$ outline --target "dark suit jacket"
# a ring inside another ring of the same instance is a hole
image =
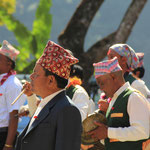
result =
[[[82,126],[81,123],[81,118],[79,110],[76,108],[65,94],[65,90],[61,92],[57,95],[50,101],[46,105],[41,111],[31,126],[28,132],[27,133],[28,125],[19,136],[17,140],[16,149],[17,150],[80,150]]]

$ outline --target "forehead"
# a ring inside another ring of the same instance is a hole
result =
[[[36,63],[35,67],[34,68],[34,72],[38,72],[45,73],[44,69],[43,68],[40,64]]]
[[[108,59],[111,59],[115,57],[120,58],[121,56],[116,52],[112,49],[109,49],[109,52],[107,54]]]
[[[8,59],[5,55],[1,54],[0,55],[0,59],[3,60],[1,59],[5,60],[9,60]]]
[[[97,83],[99,83],[104,81],[109,78],[107,77],[110,75],[107,74],[105,75],[103,75],[97,78],[96,79]]]
[[[114,55],[118,56],[119,55],[115,50],[111,49],[109,49],[109,53],[106,55]]]

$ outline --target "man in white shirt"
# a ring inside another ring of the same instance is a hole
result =
[[[144,141],[149,138],[150,128],[149,126],[150,122],[150,118],[149,107],[148,109],[149,102],[145,99],[146,98],[137,91],[131,87],[129,83],[124,81],[123,74],[121,67],[120,67],[117,59],[115,56],[115,58],[105,61],[94,64],[93,64],[95,68],[95,76],[97,83],[102,91],[105,92],[106,96],[110,97],[112,99],[107,110],[106,116],[107,120],[107,126],[101,123],[95,122],[95,123],[99,127],[95,130],[90,132],[90,133],[93,138],[104,139],[105,139],[105,144],[106,150],[141,150],[142,148],[143,141]]]
[[[83,76],[83,69],[80,65],[76,65],[76,64],[71,67],[71,71],[69,80],[69,84],[67,85],[66,92],[67,96],[69,96],[75,104],[79,110],[81,114],[82,122],[86,117],[87,119],[87,116],[95,111],[95,104],[92,99],[91,99],[86,91],[82,86]]]
[[[148,98],[148,91],[149,91],[143,80],[139,79],[136,78],[132,76],[132,72],[136,67],[137,69],[137,67],[139,63],[138,58],[135,52],[129,45],[125,44],[116,44],[112,45],[109,49],[108,54],[107,52],[108,59],[113,59],[111,58],[117,57],[119,62],[119,64],[121,67],[122,68],[125,80],[125,81],[129,81],[130,85],[134,88],[139,91],[147,98]]]
[[[18,111],[21,105],[25,102],[26,97],[24,94],[21,98],[21,100],[20,100],[13,105],[11,105],[11,104],[16,97],[20,94],[22,87],[22,86],[19,80],[18,80],[15,75],[17,73],[14,71],[16,58],[19,53],[19,51],[17,50],[10,44],[5,40],[5,42],[4,40],[2,46],[0,49],[0,150],[5,150],[9,149],[9,150],[13,149],[13,147],[17,133],[18,120],[19,119],[14,116],[18,114]]]
[[[70,66],[78,62],[78,60],[70,54],[63,48],[57,44],[51,41],[49,41],[46,46],[44,50],[43,54],[36,63],[34,70],[30,77],[31,79],[31,88],[34,93],[42,98],[42,99],[28,125],[20,135],[17,140],[16,150],[43,150],[41,149],[48,150],[79,150],[81,142],[81,132],[82,128],[81,121],[81,116],[79,111],[72,103],[70,99],[66,96],[65,92],[65,88],[68,82],[71,67]]]

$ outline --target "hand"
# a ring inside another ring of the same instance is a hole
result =
[[[22,106],[21,106],[17,115],[17,117],[19,117],[28,116],[29,114],[29,110],[28,105],[24,105]]]
[[[24,94],[27,94],[25,95],[29,96],[33,95],[33,92],[31,90],[31,86],[30,82],[26,82],[23,86],[23,89],[25,89]]]
[[[18,113],[18,117],[28,116],[29,115],[29,111],[27,110],[24,111],[20,113]]]
[[[98,106],[100,110],[106,113],[109,105],[110,104],[106,101],[108,100],[104,100],[100,99],[98,102]]]
[[[83,150],[87,150],[95,145],[85,145],[81,144],[81,149]]]
[[[97,126],[99,127],[94,130],[88,133],[90,134],[92,138],[102,140],[100,139],[104,139],[108,137],[108,127],[102,123],[96,122],[93,123],[97,125],[99,125]]]

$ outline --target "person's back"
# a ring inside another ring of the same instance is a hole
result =
[[[80,111],[82,117],[82,121],[90,114],[94,112],[95,108],[95,104],[92,99],[91,99],[86,91],[82,86],[83,76],[83,68],[81,66],[77,65],[73,65],[71,69],[70,77],[69,79],[69,83],[66,89],[66,93],[75,104],[78,108]]]

